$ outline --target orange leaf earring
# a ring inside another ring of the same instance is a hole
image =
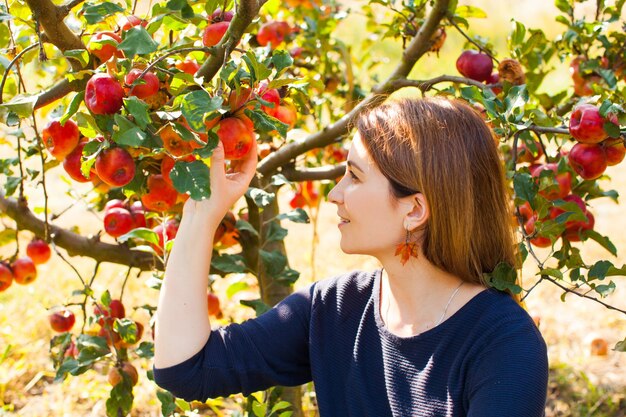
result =
[[[417,243],[409,241],[410,232],[407,227],[406,231],[406,235],[405,242],[398,244],[396,248],[395,256],[401,255],[401,262],[404,266],[408,260],[412,257],[418,258],[418,247]]]

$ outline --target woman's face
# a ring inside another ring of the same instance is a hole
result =
[[[340,244],[343,251],[350,254],[363,254],[375,256],[379,259],[394,254],[397,244],[403,242],[405,237],[404,220],[405,215],[410,211],[410,206],[405,203],[393,204],[389,182],[376,166],[367,151],[358,133],[354,137],[348,155],[346,172],[340,181],[331,191],[328,196],[329,201],[337,205],[337,213],[340,218],[339,227],[341,234]]]

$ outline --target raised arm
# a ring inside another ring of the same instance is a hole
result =
[[[229,209],[245,192],[255,173],[257,161],[256,142],[244,159],[232,162],[229,172],[225,172],[223,145],[220,142],[211,159],[210,177],[211,189],[211,198],[201,201],[188,199],[183,208],[183,215],[173,247],[166,266],[164,280],[160,292],[156,315],[154,364],[156,368],[163,368],[175,365],[191,357],[201,349],[209,338],[211,327],[207,312],[207,299],[206,295],[214,235],[220,222]]]

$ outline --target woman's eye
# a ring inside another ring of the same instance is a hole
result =
[[[351,171],[349,171],[349,173],[350,177],[354,180],[358,180],[357,181],[359,180],[357,176]]]

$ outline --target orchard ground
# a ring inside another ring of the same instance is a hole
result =
[[[104,416],[104,405],[110,388],[106,381],[108,369],[104,367],[77,377],[70,377],[62,383],[52,383],[54,372],[48,354],[48,342],[52,334],[47,318],[47,308],[67,302],[67,296],[81,285],[74,271],[55,254],[50,262],[39,267],[39,277],[29,286],[14,285],[0,296],[0,400],[15,409],[0,411],[0,415],[17,416]],[[590,348],[591,340],[597,337],[605,338],[611,347],[626,335],[626,317],[620,313],[609,311],[594,302],[569,295],[565,304],[560,301],[561,290],[547,282],[536,288],[527,299],[528,313],[541,318],[540,329],[549,346],[550,362],[556,370],[551,380],[552,393],[548,416],[582,415],[563,411],[573,407],[575,399],[570,392],[565,392],[564,379],[569,385],[576,376],[581,384],[573,387],[583,397],[601,389],[601,394],[595,401],[626,401],[623,394],[626,389],[626,354],[609,351],[608,356],[592,356]],[[294,268],[302,273],[296,287],[306,286],[316,279],[321,279],[355,268],[371,270],[379,267],[373,258],[341,253],[335,205],[323,201],[319,211],[317,228],[319,241],[316,247],[314,262],[311,264],[313,229],[310,225],[290,224],[286,242],[288,254]],[[215,282],[214,288],[222,300],[226,317],[241,319],[242,312],[252,314],[252,310],[238,306],[238,299],[259,297],[253,281],[237,276]],[[620,254],[626,249],[626,236],[621,232],[626,226],[619,206],[607,199],[592,201],[590,205],[596,217],[597,231],[612,238]],[[149,319],[146,311],[136,308],[146,304],[156,305],[158,293],[144,284],[151,274],[145,273],[138,278],[132,273],[125,291],[124,300],[129,316],[144,323]],[[155,395],[157,387],[145,377],[151,363],[144,361],[133,361],[140,371],[140,382],[134,389],[135,401],[131,416],[159,416],[160,405]],[[96,233],[101,225],[100,213],[87,211],[87,201],[76,204],[58,219],[57,224],[71,226],[79,218],[78,226],[83,234]],[[114,298],[118,296],[127,269],[109,264],[103,264],[93,287],[98,295],[108,288]],[[57,213],[71,205],[73,200],[63,192],[68,187],[60,178],[51,178],[48,183],[49,192],[56,197],[50,200],[52,213]],[[626,309],[626,284],[622,278],[616,277],[617,290],[605,301],[622,309]],[[626,195],[626,172],[616,167],[609,169],[613,187],[621,195]],[[601,247],[592,242],[585,245],[582,256],[590,262],[607,254]],[[86,277],[90,278],[95,262],[82,258],[67,258]],[[241,278],[250,284],[249,290],[238,293],[230,300],[225,295],[228,286]],[[524,286],[528,289],[534,282],[534,270],[524,269]],[[289,189],[283,189],[279,195],[282,210],[288,210]],[[77,193],[89,190],[87,185],[75,184]],[[82,317],[78,309],[75,331],[82,325]],[[601,416],[625,416],[621,414],[587,414]],[[42,201],[30,201],[34,208]],[[23,247],[29,241],[24,233]],[[147,330],[144,341],[151,336]]]

